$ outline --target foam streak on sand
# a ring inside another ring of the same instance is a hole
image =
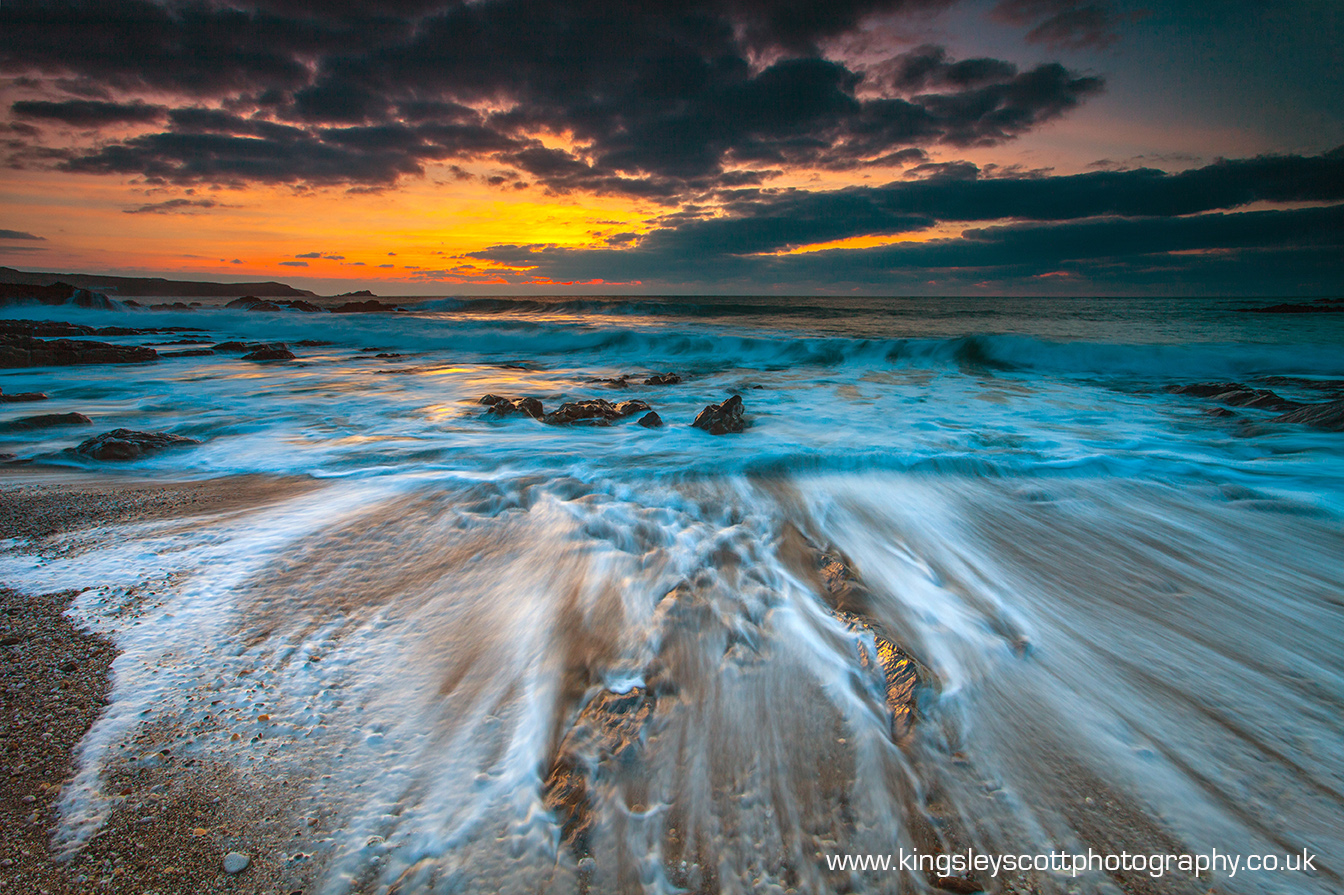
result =
[[[905,870],[839,869],[835,854],[1010,852],[1316,853],[1315,872],[1151,880],[1138,872],[1014,875],[1010,891],[1332,893],[1344,877],[1344,525],[1344,455],[1337,432],[1276,419],[1284,407],[1339,398],[1344,367],[1314,331],[1199,306],[1185,342],[1120,326],[1089,348],[1068,344],[1071,317],[1037,318],[1033,334],[969,336],[932,310],[923,330],[900,316],[861,338],[824,319],[772,323],[729,308],[655,318],[649,308],[540,308],[513,315],[468,303],[367,320],[267,318],[270,335],[320,337],[292,363],[262,364],[227,355],[161,360],[136,382],[96,369],[9,372],[5,390],[50,392],[53,410],[202,440],[130,464],[156,485],[116,484],[66,452],[69,432],[40,430],[15,445],[26,458],[85,469],[79,481],[16,479],[0,489],[0,517],[14,522],[0,557],[0,582],[33,594],[82,588],[70,613],[115,643],[110,705],[79,744],[77,774],[61,793],[57,845],[86,854],[121,826],[148,781],[186,795],[207,772],[267,811],[211,844],[251,861],[228,885],[265,892],[274,880],[315,892],[715,892],[972,891],[986,879],[933,880]],[[535,397],[546,410],[587,399],[648,402],[668,425],[645,430],[630,416],[487,414],[480,396]],[[700,410],[740,394],[745,431],[715,435],[690,426]],[[258,318],[219,309],[192,318],[221,338],[256,339]],[[1185,377],[1238,376],[1249,385],[1173,391]],[[1272,387],[1276,410],[1234,402]],[[1251,346],[1239,328],[1254,318],[1267,337]],[[644,380],[675,369],[682,382],[647,386]]]

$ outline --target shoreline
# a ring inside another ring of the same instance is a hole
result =
[[[5,756],[0,781],[0,823],[8,834],[0,839],[0,889],[60,895],[99,891],[122,893],[303,891],[308,864],[289,862],[281,849],[297,832],[281,828],[286,805],[282,783],[246,775],[224,762],[174,759],[171,745],[181,734],[169,719],[140,731],[133,745],[139,757],[106,772],[106,788],[114,796],[112,810],[100,830],[73,854],[65,855],[54,841],[61,790],[76,772],[79,744],[108,703],[117,648],[111,639],[84,629],[65,614],[78,592],[24,593],[0,584],[0,748]],[[254,508],[321,486],[315,480],[296,477],[232,476],[196,481],[163,481],[29,467],[0,470],[0,528],[29,543],[23,549],[41,552],[58,540],[105,525],[197,517]],[[249,856],[249,870],[232,876],[224,868],[224,857],[234,852]]]

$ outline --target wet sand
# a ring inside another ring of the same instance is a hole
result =
[[[63,893],[283,892],[304,891],[308,867],[283,850],[299,831],[289,829],[284,782],[243,778],[226,763],[174,758],[170,743],[185,732],[148,727],[135,737],[133,758],[108,773],[107,788],[117,799],[104,828],[74,855],[61,854],[53,841],[60,792],[75,770],[77,746],[107,702],[116,647],[104,637],[78,628],[64,613],[78,591],[28,595],[0,586],[0,829],[0,892]],[[0,472],[0,533],[27,541],[28,550],[53,550],[61,538],[107,525],[225,513],[263,505],[317,487],[310,479],[239,476],[194,482],[155,482],[33,468]],[[232,876],[224,870],[224,857],[233,851],[250,856],[248,871]]]

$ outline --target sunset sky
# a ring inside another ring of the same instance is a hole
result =
[[[1344,4],[1334,0],[1205,3],[1156,0],[744,0],[653,4],[499,0],[278,0],[2,2],[0,16],[0,264],[21,269],[216,280],[277,279],[326,294],[367,287],[383,295],[540,292],[990,294],[1340,294],[1344,278]]]

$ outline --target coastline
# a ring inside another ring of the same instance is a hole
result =
[[[4,763],[0,786],[0,889],[57,895],[89,892],[286,892],[303,890],[305,864],[288,860],[280,848],[296,831],[280,828],[285,803],[282,783],[243,775],[224,762],[174,759],[171,744],[183,731],[149,727],[136,736],[138,758],[108,772],[106,786],[117,797],[104,827],[73,855],[64,855],[52,839],[59,823],[57,808],[62,787],[76,771],[78,745],[108,701],[117,649],[108,637],[82,629],[65,613],[78,591],[36,594],[11,590],[0,583],[0,718]],[[27,550],[43,551],[57,540],[105,525],[192,517],[252,509],[318,487],[315,481],[298,477],[234,476],[196,481],[154,481],[35,467],[0,471],[0,528],[28,541]],[[251,873],[228,874],[223,859],[232,852],[248,855]]]

